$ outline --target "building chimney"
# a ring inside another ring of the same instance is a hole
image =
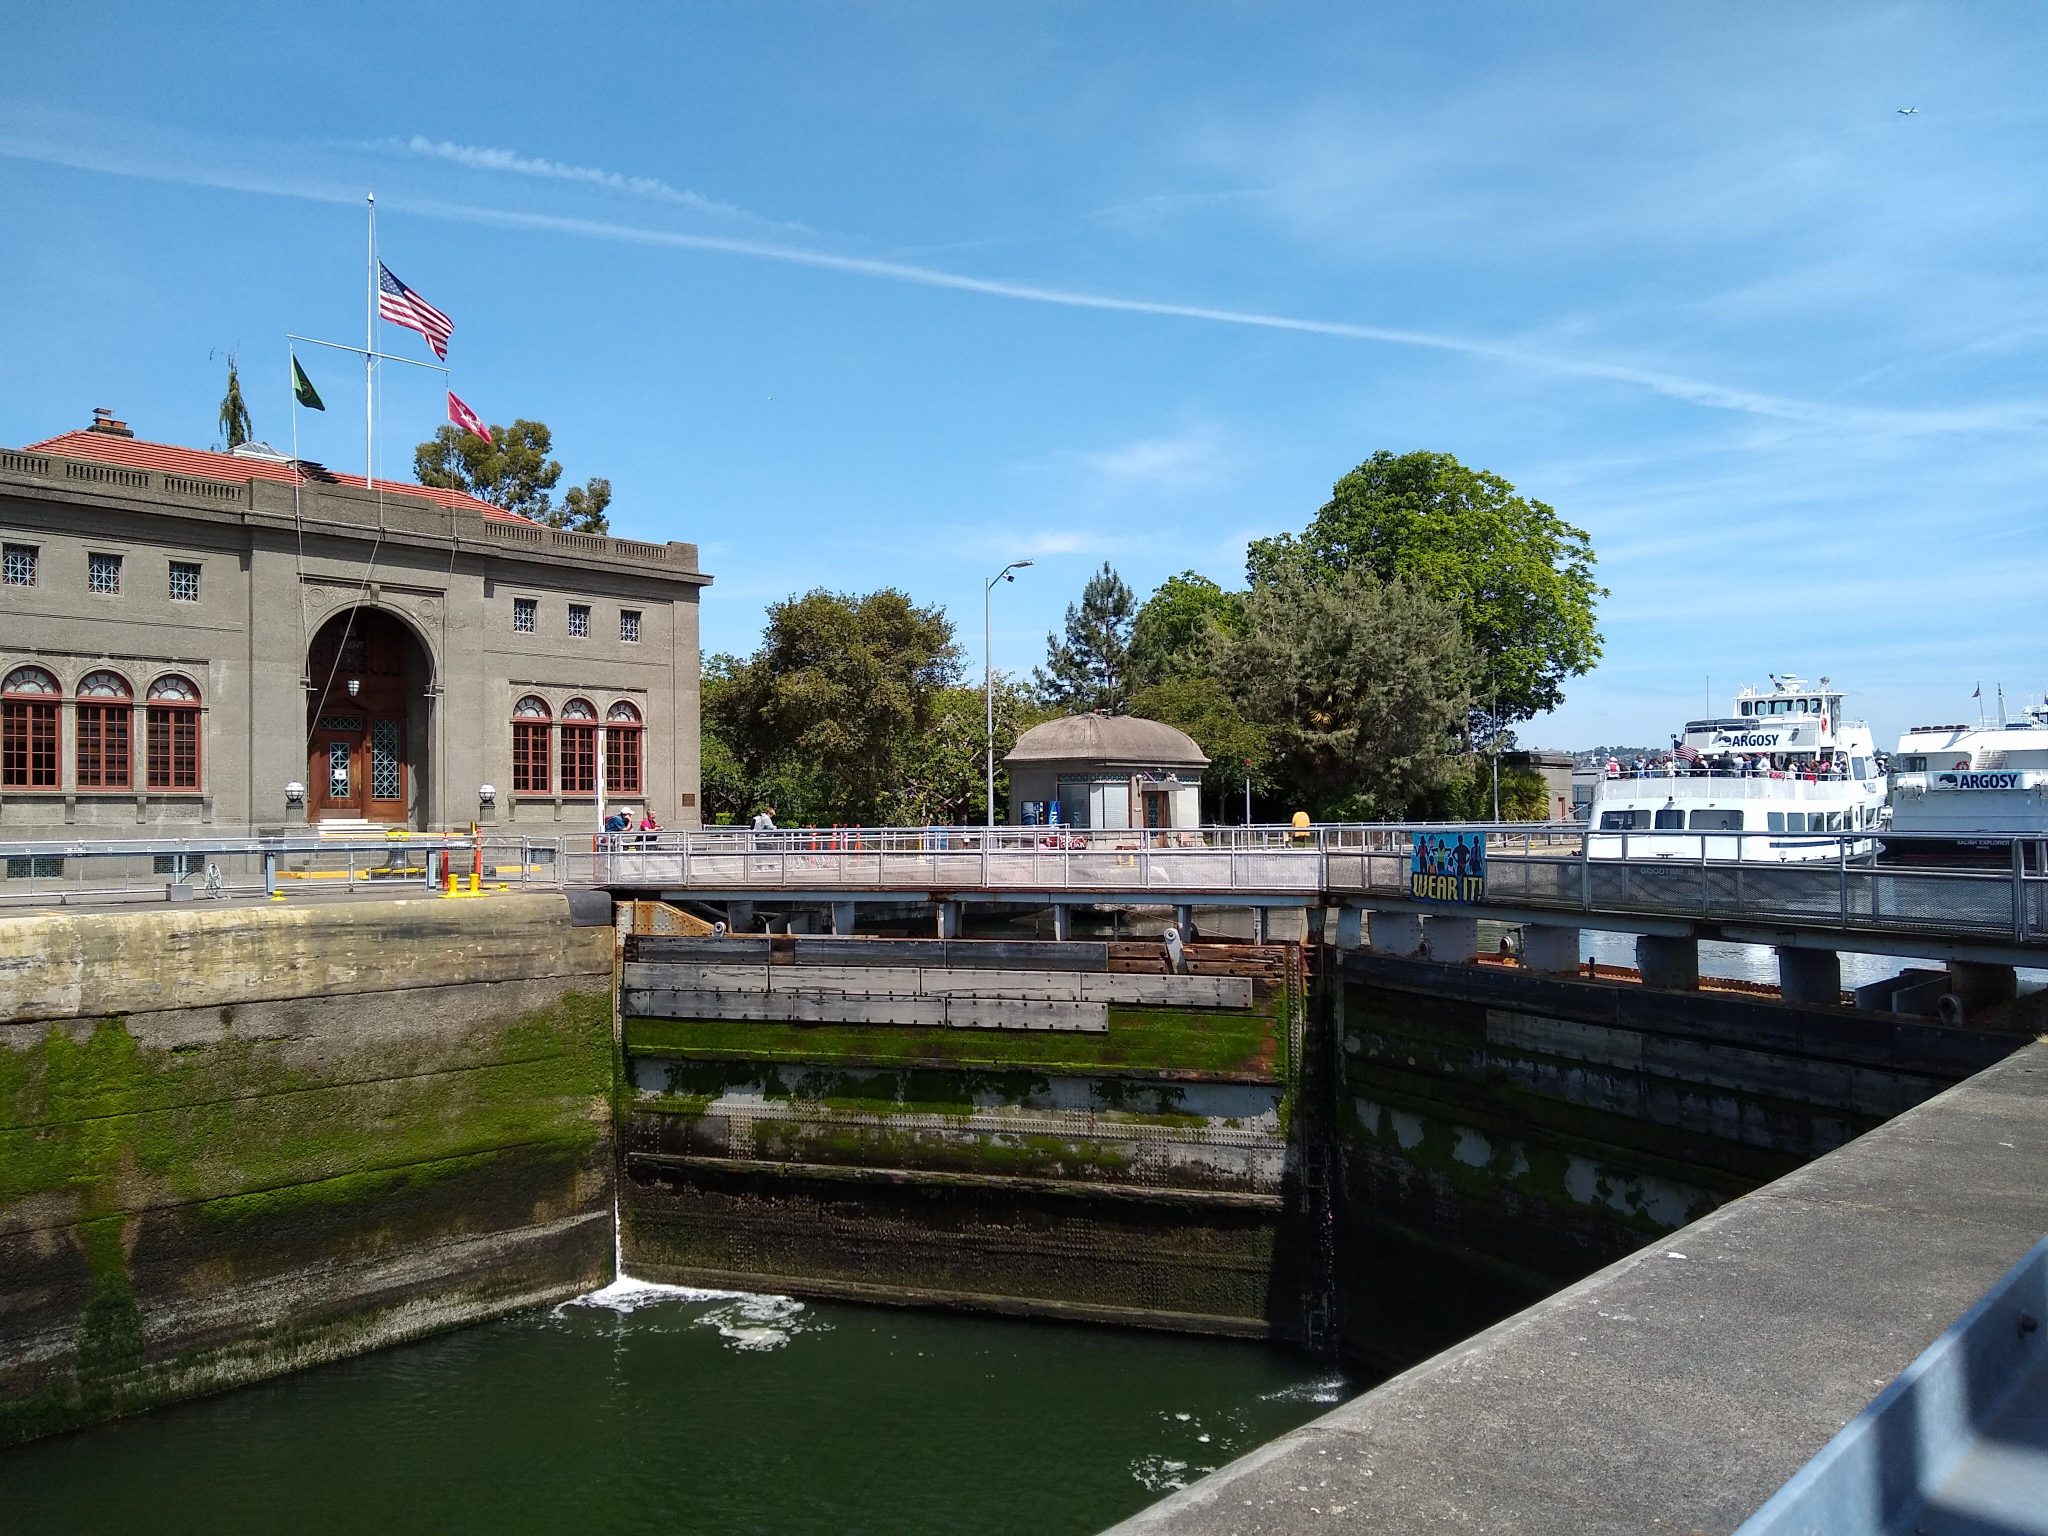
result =
[[[134,438],[134,433],[125,422],[115,417],[110,408],[98,407],[94,409],[94,419],[88,431],[126,438]]]

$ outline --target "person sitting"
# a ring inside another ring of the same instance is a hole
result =
[[[664,830],[649,808],[644,810],[638,824],[639,841],[643,844],[652,844]]]
[[[608,845],[615,846],[617,837],[629,827],[632,819],[629,811],[620,807],[604,818],[602,825]]]

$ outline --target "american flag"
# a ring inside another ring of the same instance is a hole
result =
[[[428,342],[439,359],[446,360],[447,344],[453,328],[452,320],[405,285],[383,263],[379,262],[378,312],[382,319],[419,332]]]
[[[1701,759],[1702,755],[1698,749],[1689,742],[1681,741],[1674,747],[1674,756],[1680,761],[1690,764],[1697,764]]]

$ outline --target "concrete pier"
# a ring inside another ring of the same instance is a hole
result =
[[[1732,1531],[2048,1231],[2048,1045],[2036,1044],[1843,1147],[1631,1255],[1219,1471],[1115,1528],[1119,1532],[1199,1536],[1337,1529],[1394,1533],[1480,1530],[1573,1536]]]
[[[1840,957],[1837,951],[1786,946],[1777,949],[1781,995],[1787,1003],[1834,1005],[1841,1001],[1842,981]]]
[[[1373,951],[1399,958],[1415,958],[1424,952],[1424,936],[1423,919],[1418,915],[1402,912],[1375,911],[1370,915],[1368,933]]]
[[[1578,928],[1538,924],[1529,924],[1522,929],[1524,963],[1531,972],[1540,975],[1569,975],[1578,972],[1582,933]]]
[[[1465,963],[1476,957],[1478,946],[1478,924],[1476,919],[1463,916],[1429,916],[1424,920],[1426,944],[1430,958],[1447,963]]]
[[[1700,976],[1698,942],[1693,939],[1644,934],[1638,936],[1635,945],[1638,967],[1644,987],[1674,991],[1698,991]]]

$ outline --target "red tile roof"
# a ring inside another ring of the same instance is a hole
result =
[[[308,461],[273,460],[153,443],[110,433],[79,430],[27,446],[24,451],[95,461],[191,477],[239,483],[257,479],[289,483],[300,477],[306,482],[364,488],[368,482],[361,476],[335,472]],[[459,491],[385,480],[377,484],[387,492],[425,499],[455,510],[470,510],[492,521],[526,523],[531,520]]]

